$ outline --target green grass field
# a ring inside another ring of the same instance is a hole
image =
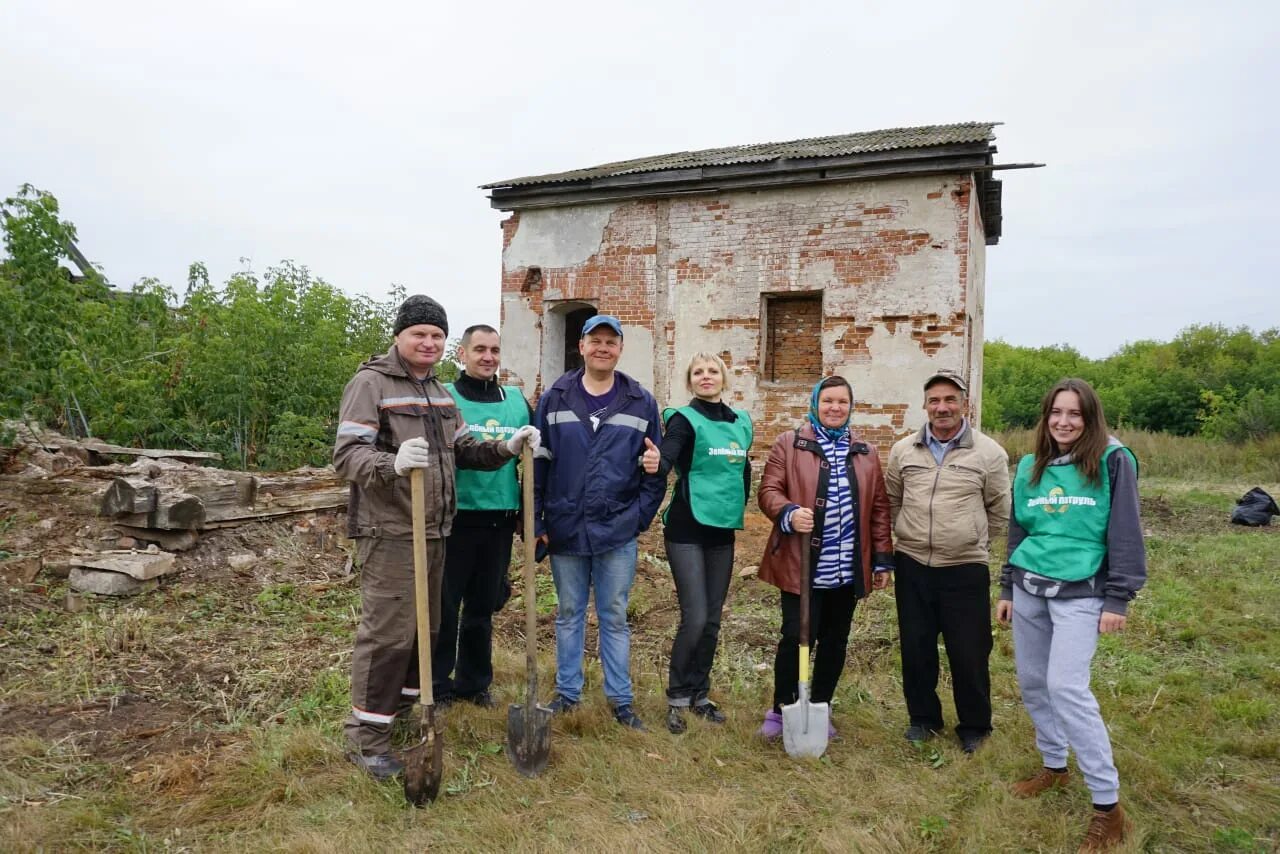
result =
[[[778,621],[775,592],[751,577],[734,577],[712,692],[730,717],[720,729],[691,718],[688,734],[671,737],[662,726],[666,655],[678,616],[659,540],[646,537],[633,603],[633,674],[648,733],[625,731],[608,717],[598,663],[590,663],[583,708],[554,724],[552,763],[536,781],[518,777],[502,753],[507,704],[524,696],[520,588],[498,622],[496,710],[454,706],[447,713],[444,789],[438,801],[422,810],[407,807],[398,784],[375,784],[344,761],[340,725],[347,707],[347,665],[358,600],[356,584],[323,570],[341,556],[318,560],[278,533],[267,577],[187,574],[133,601],[100,601],[79,614],[63,610],[61,584],[4,593],[0,642],[0,850],[288,851],[555,850],[662,851],[1074,851],[1089,816],[1089,799],[1076,774],[1071,788],[1029,803],[1011,798],[1007,784],[1038,767],[1030,723],[1018,700],[1009,631],[998,629],[992,661],[996,732],[982,751],[968,758],[951,735],[918,747],[906,742],[892,599],[880,593],[858,609],[847,666],[833,709],[840,736],[821,761],[795,761],[754,737],[770,693],[772,652]],[[1123,635],[1102,638],[1093,686],[1111,729],[1126,804],[1135,825],[1128,851],[1273,851],[1280,845],[1280,568],[1277,529],[1244,529],[1226,524],[1233,499],[1256,482],[1169,476],[1153,465],[1143,487],[1151,574]],[[541,680],[552,684],[552,636],[547,587],[540,584]],[[757,519],[739,547],[738,569],[757,564],[761,525]]]

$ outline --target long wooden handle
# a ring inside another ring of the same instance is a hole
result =
[[[527,681],[528,695],[525,708],[533,709],[537,701],[536,629],[536,547],[535,534],[533,453],[527,442],[522,448],[522,502],[524,561],[524,585]]]
[[[425,474],[422,468],[413,468],[410,473],[416,616],[421,698],[420,702],[425,706],[434,706],[432,687],[429,592],[427,546],[425,519]]]

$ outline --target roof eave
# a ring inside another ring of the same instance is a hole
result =
[[[987,245],[997,244],[1001,233],[1001,183],[990,175],[995,148],[987,142],[855,154],[836,157],[787,159],[639,173],[578,180],[493,188],[489,197],[492,208],[508,211],[672,197],[686,195],[900,177],[948,174],[976,174],[974,200],[979,204]]]

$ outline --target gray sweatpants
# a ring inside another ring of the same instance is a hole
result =
[[[1090,685],[1091,664],[1099,636],[1098,626],[1103,605],[1103,598],[1052,599],[1035,596],[1015,585],[1013,589],[1013,631],[1017,675],[1024,703],[1035,726],[1037,744],[1047,768],[1066,767],[1069,747],[1076,752],[1077,763],[1096,804],[1108,804],[1118,802],[1119,782],[1108,734]]]

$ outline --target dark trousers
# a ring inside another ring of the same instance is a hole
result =
[[[810,598],[810,643],[814,656],[809,698],[814,702],[830,702],[843,668],[854,611],[857,600],[854,584],[832,589],[813,589]],[[798,701],[800,613],[800,596],[783,591],[780,595],[782,615],[782,632],[775,659],[774,711],[781,712],[781,706]]]
[[[730,585],[734,552],[734,545],[707,546],[667,541],[665,545],[676,589],[681,614],[679,627],[671,651],[667,696],[672,706],[698,705],[706,702],[710,687],[710,675],[717,647],[723,605]]]
[[[391,728],[399,708],[419,701],[418,640],[412,541],[363,537],[356,540],[361,569],[361,615],[353,651],[351,680],[352,710],[343,727],[353,748],[369,756],[389,751]],[[434,649],[439,634],[433,629],[440,623],[439,596],[445,552],[445,540],[429,538],[427,545],[430,641]]]
[[[925,565],[900,552],[896,556],[896,604],[900,635],[904,694],[911,722],[940,732],[943,727],[942,707],[936,692],[939,673],[938,634],[943,637],[953,685],[953,695],[958,717],[958,735],[985,735],[991,731],[992,710],[990,696],[989,656],[993,645],[992,637],[989,570],[986,564],[969,564],[935,567]]]
[[[492,656],[492,622],[509,568],[515,523],[514,519],[502,523],[480,527],[455,527],[447,540],[441,607],[440,640],[435,647],[432,662],[433,693],[437,699],[452,696],[470,697],[487,690],[493,681]]]

